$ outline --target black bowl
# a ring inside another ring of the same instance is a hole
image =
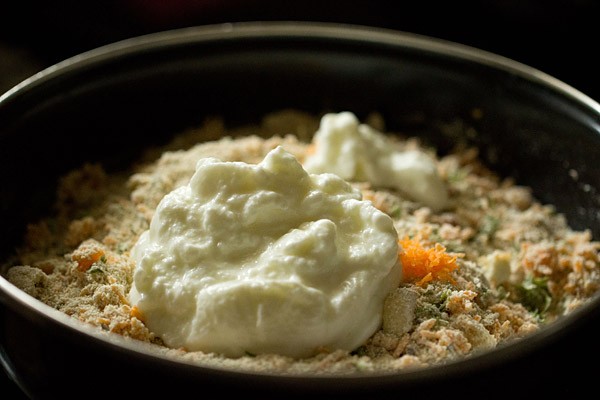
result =
[[[444,41],[397,32],[356,26],[284,22],[215,25],[154,34],[113,44],[66,60],[26,80],[0,98],[1,260],[7,260],[21,240],[25,224],[50,212],[58,177],[86,161],[101,161],[109,172],[125,168],[149,146],[161,144],[187,127],[198,125],[206,116],[219,115],[234,123],[255,122],[266,112],[291,107],[311,112],[351,110],[361,117],[372,111],[380,111],[389,129],[419,135],[445,152],[456,139],[442,127],[457,120],[479,133],[465,138],[480,148],[483,160],[502,175],[514,177],[518,183],[531,186],[538,200],[555,205],[575,229],[590,229],[595,239],[600,238],[600,167],[600,105],[575,89],[539,71],[495,55]],[[580,361],[600,355],[593,333],[600,320],[600,299],[597,295],[589,305],[515,343],[461,361],[421,370],[353,376],[282,376],[234,371],[195,365],[155,356],[143,344],[117,336],[105,337],[27,295],[0,277],[0,346],[3,366],[31,398],[69,398],[88,393],[151,396],[160,392],[228,395],[245,392],[264,399],[313,395],[386,397],[395,398],[411,395],[454,395],[463,393],[491,398],[528,394],[571,394],[577,392],[578,382],[594,376]],[[482,117],[474,119],[473,109]]]

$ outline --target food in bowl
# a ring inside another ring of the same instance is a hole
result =
[[[314,115],[298,110],[283,110],[267,115],[256,125],[233,128],[217,117],[176,137],[169,145],[151,151],[127,173],[109,176],[100,165],[87,164],[64,177],[57,191],[57,214],[29,226],[25,241],[7,275],[11,282],[35,298],[98,329],[154,344],[157,352],[206,365],[279,373],[348,373],[422,368],[471,356],[528,335],[581,307],[597,292],[600,282],[599,246],[588,231],[571,230],[564,216],[534,198],[530,190],[494,173],[481,162],[476,149],[460,141],[445,155],[418,138],[387,131],[382,117],[375,112],[362,122],[350,111]]]

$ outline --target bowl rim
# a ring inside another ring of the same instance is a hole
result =
[[[102,46],[71,57],[44,69],[19,83],[0,96],[0,108],[6,103],[65,73],[121,56],[158,48],[219,40],[232,40],[267,37],[280,37],[284,38],[305,37],[336,39],[391,45],[445,56],[491,67],[539,84],[583,106],[600,122],[600,104],[575,88],[537,69],[505,57],[469,46],[433,37],[383,28],[349,24],[314,22],[284,21],[254,21],[197,26],[159,32],[138,36]],[[562,335],[600,306],[600,293],[596,293],[587,304],[568,315],[515,342],[505,344],[469,357],[423,368],[388,371],[363,372],[349,375],[300,373],[291,375],[224,368],[166,356],[152,351],[152,345],[119,335],[109,334],[76,320],[30,296],[0,276],[0,304],[14,308],[18,307],[43,318],[45,322],[58,323],[62,328],[85,335],[99,345],[173,366],[193,367],[202,370],[222,371],[228,374],[250,375],[254,377],[296,379],[322,381],[351,379],[356,382],[381,384],[387,379],[389,383],[417,381],[472,371],[501,363],[533,351],[545,343]]]
[[[331,38],[397,46],[446,56],[488,66],[545,86],[595,111],[600,114],[600,103],[583,92],[559,79],[541,70],[502,55],[457,42],[426,35],[386,28],[346,23],[299,21],[247,21],[193,26],[150,33],[124,39],[97,47],[72,56],[45,68],[20,82],[0,95],[0,105],[9,99],[50,79],[57,75],[123,55],[138,52],[149,49],[217,40],[233,40],[245,38],[272,37],[294,37]]]

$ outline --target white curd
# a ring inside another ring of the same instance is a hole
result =
[[[147,326],[162,338],[169,347],[219,353],[232,357],[248,354],[274,353],[295,357],[312,356],[321,348],[353,350],[362,344],[380,327],[384,299],[399,284],[401,273],[398,257],[397,235],[391,218],[360,197],[360,193],[335,174],[309,174],[295,158],[281,147],[276,147],[258,164],[223,162],[212,157],[198,160],[195,173],[188,184],[166,195],[157,208],[148,230],[142,235],[132,251],[136,266],[130,300],[142,312]]]
[[[361,124],[352,112],[328,113],[321,118],[320,126],[313,139],[316,151],[307,157],[304,163],[305,169],[311,173],[334,173],[346,180],[368,182],[377,187],[392,188],[397,190],[414,200],[437,211],[442,209],[447,205],[448,197],[446,185],[438,174],[434,160],[427,154],[418,150],[396,151],[385,135],[366,124]]]

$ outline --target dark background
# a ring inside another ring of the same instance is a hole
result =
[[[65,1],[61,0],[37,2],[30,0],[13,1],[7,0],[0,4],[0,93],[4,92],[22,80],[47,67],[82,52],[120,40],[149,33],[198,25],[243,21],[295,20],[345,23],[380,27],[425,35],[460,43],[495,53],[534,67],[557,78],[600,102],[600,82],[596,76],[600,65],[597,59],[600,0],[544,0],[432,1],[424,0],[412,2],[367,0],[327,1],[239,0],[145,0]],[[0,393],[3,399],[18,399],[23,397],[13,383],[2,374],[0,378]]]
[[[305,20],[350,23],[396,29],[450,40],[500,54],[539,69],[565,82],[596,99],[600,99],[600,86],[595,76],[599,64],[596,60],[600,3],[596,0],[515,0],[411,1],[352,0],[340,1],[316,0],[293,1],[271,0],[167,0],[41,1],[26,0],[14,1],[6,0],[0,7],[0,90],[6,89],[37,70],[89,49],[133,36],[164,30],[203,24],[258,20]]]

